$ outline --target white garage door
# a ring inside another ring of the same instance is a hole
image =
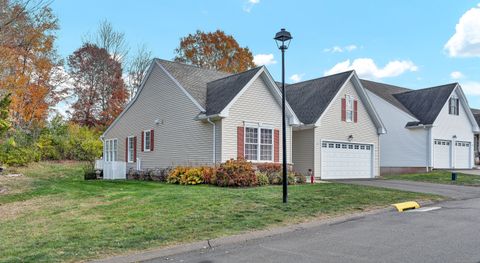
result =
[[[462,142],[458,141],[456,142],[455,143],[455,153],[454,151],[455,157],[455,168],[458,169],[469,169],[471,168],[470,163],[471,160],[470,151],[471,144],[468,142]]]
[[[451,141],[445,140],[434,140],[434,168],[441,169],[446,169],[451,168]]]
[[[373,145],[337,142],[322,142],[321,165],[322,163],[321,178],[324,179],[343,179],[366,178],[373,178]]]

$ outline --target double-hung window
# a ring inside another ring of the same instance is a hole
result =
[[[117,157],[117,147],[118,149],[117,139],[107,139],[106,141],[105,139],[104,150],[104,155],[105,161],[116,161]]]
[[[143,146],[144,144],[144,148],[143,150],[147,152],[150,151],[151,151],[151,130],[147,130],[145,131],[144,132],[144,141]]]
[[[449,107],[449,114],[454,115],[459,115],[459,99],[456,97],[452,97],[450,98]]]
[[[353,122],[354,118],[354,97],[349,95],[346,95],[346,121],[349,122]]]
[[[136,137],[130,136],[127,141],[128,145],[127,146],[127,154],[128,156],[127,161],[130,163],[134,162],[135,138]]]
[[[269,162],[273,161],[274,148],[273,129],[265,127],[245,127],[245,159],[251,161],[264,161]]]

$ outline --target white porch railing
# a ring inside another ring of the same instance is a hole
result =
[[[126,179],[126,162],[118,161],[104,161],[102,165],[103,167],[103,179],[109,180],[122,179]]]

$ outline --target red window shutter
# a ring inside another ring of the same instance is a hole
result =
[[[342,98],[341,103],[341,119],[342,121],[346,121],[346,99],[344,98]]]
[[[141,136],[141,150],[143,153],[144,149],[144,138],[145,134],[144,136],[144,131],[142,131]]]
[[[274,131],[274,162],[278,163],[279,161],[279,131],[280,130],[276,129]]]
[[[125,141],[125,161],[128,162],[128,136]]]
[[[150,151],[153,151],[154,149],[154,131],[152,128],[150,138]]]
[[[453,114],[452,111],[452,99],[449,99],[449,114]]]
[[[237,158],[244,158],[244,127],[237,127]]]
[[[137,154],[137,138],[135,135],[134,140],[134,151],[133,162],[136,162]]]
[[[357,123],[358,119],[358,100],[354,100],[354,122]]]

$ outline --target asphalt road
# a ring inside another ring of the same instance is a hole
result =
[[[279,262],[428,262],[480,262],[480,188],[477,189],[477,197],[473,199],[472,188],[461,188],[456,191],[467,191],[462,195],[458,193],[451,197],[457,197],[462,200],[448,201],[433,205],[442,208],[436,210],[424,212],[408,212],[400,213],[393,211],[386,211],[376,214],[333,223],[242,243],[195,251],[168,257],[159,258],[147,262],[197,262],[201,263],[220,262]],[[448,193],[454,191],[449,188]]]
[[[343,183],[363,185],[369,186],[389,188],[394,189],[415,192],[434,194],[440,195],[454,199],[469,199],[473,198],[480,197],[480,187],[439,184],[401,180],[381,180],[376,179],[372,180],[339,180],[335,182]]]

